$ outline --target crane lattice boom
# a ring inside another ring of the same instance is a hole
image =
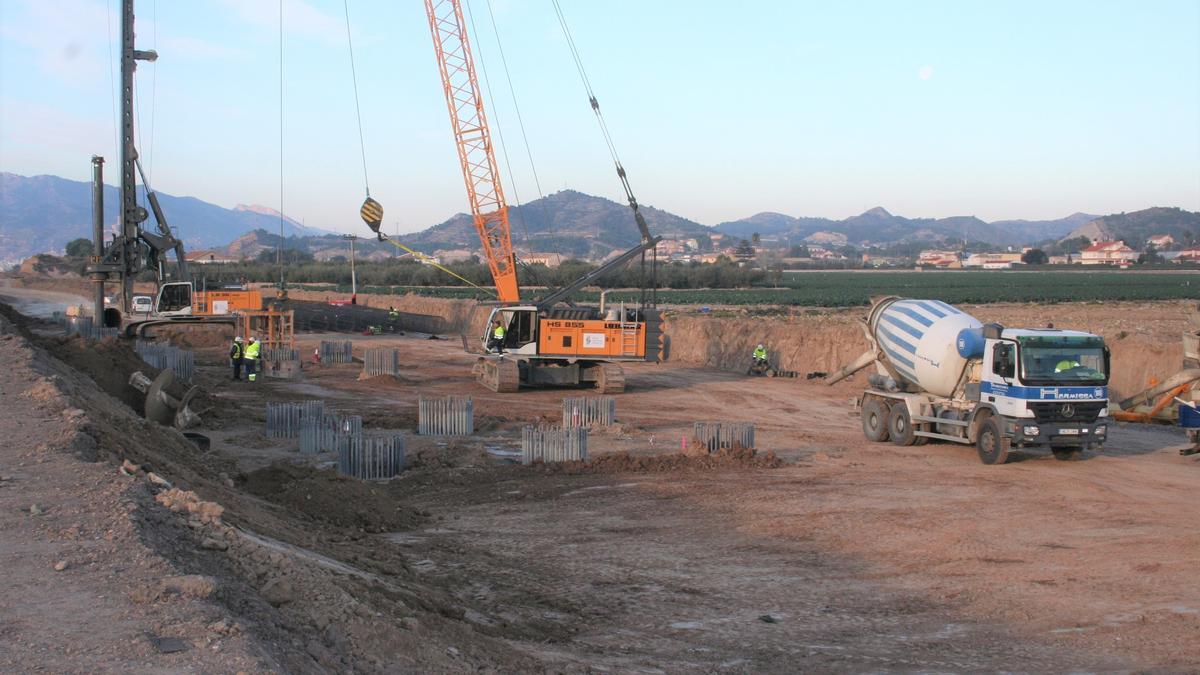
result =
[[[451,121],[471,207],[474,224],[480,237],[500,302],[515,302],[520,300],[508,213],[485,113],[482,95],[477,80],[461,6],[459,0],[425,0],[432,35]]]

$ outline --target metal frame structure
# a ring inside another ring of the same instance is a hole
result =
[[[246,337],[254,335],[264,349],[269,348],[295,349],[294,326],[294,310],[243,310],[237,316],[237,327],[240,335]]]

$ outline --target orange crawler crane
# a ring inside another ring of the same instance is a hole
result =
[[[621,361],[658,361],[666,355],[660,315],[652,299],[637,308],[616,307],[603,312],[598,307],[560,306],[570,295],[602,275],[640,256],[645,265],[645,252],[653,250],[659,239],[651,236],[619,164],[618,169],[642,236],[640,244],[571,284],[531,303],[522,303],[510,231],[508,209],[498,171],[461,5],[458,0],[425,0],[426,7],[454,135],[474,221],[496,287],[499,303],[492,307],[482,341],[485,353],[473,368],[477,381],[495,392],[513,392],[521,386],[593,384],[600,393],[617,393],[625,390]],[[488,349],[495,320],[504,328],[502,344]],[[372,218],[364,205],[364,218],[378,235],[379,219]],[[592,105],[599,112],[593,96]]]

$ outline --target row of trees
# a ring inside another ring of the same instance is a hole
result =
[[[762,285],[771,281],[769,272],[724,260],[715,264],[660,265],[657,274],[657,286],[661,288],[686,289],[695,288],[735,288]],[[457,286],[467,284],[442,270],[410,260],[356,261],[355,268],[357,283],[361,286]],[[300,284],[323,283],[346,285],[352,283],[348,260],[315,261],[310,254],[300,251],[284,251],[285,277],[288,282]],[[270,282],[279,280],[279,271],[273,251],[257,260],[238,263],[192,266],[193,274],[204,277],[208,285],[244,282]],[[540,264],[526,266],[518,271],[523,285],[562,287],[596,269],[597,265],[577,260],[567,260],[557,267],[550,268]],[[648,263],[644,273],[639,262],[635,261],[598,279],[595,285],[605,288],[628,288],[650,283],[651,268]],[[476,260],[446,264],[447,269],[475,284],[485,286],[492,284],[489,268]]]

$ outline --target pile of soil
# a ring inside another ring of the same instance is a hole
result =
[[[328,319],[322,321],[318,316],[322,314],[359,311],[375,308],[381,313],[372,315],[377,323],[389,307],[395,307],[401,314],[401,326],[420,332],[429,332],[429,328],[438,328],[434,332],[446,334],[458,334],[472,324],[472,314],[478,303],[472,300],[435,298],[412,294],[388,295],[360,294],[357,299],[358,306],[333,308],[326,303],[333,300],[350,300],[350,294],[330,291],[311,291],[289,290],[289,299],[297,310],[298,329],[302,329],[302,308],[307,304],[321,304],[326,312],[318,312],[316,306],[312,307],[313,315],[309,316],[310,330],[336,330],[336,322],[331,326]],[[486,321],[486,312],[481,321]],[[304,303],[294,301],[309,301]]]
[[[188,349],[197,348],[222,347],[228,348],[234,337],[235,328],[227,324],[190,324],[192,325],[164,326],[151,328],[154,337],[159,340],[167,342],[175,346]]]
[[[370,532],[388,532],[414,529],[424,522],[424,518],[416,512],[401,505],[399,486],[389,483],[375,484],[341,476],[331,470],[319,470],[312,467],[280,462],[243,475],[241,487],[250,493],[313,519],[341,527],[354,528]]]
[[[402,408],[396,407],[374,407],[367,410],[358,410],[356,414],[360,415],[365,428],[382,429],[410,428],[415,429],[418,425],[418,412],[415,406]]]
[[[106,393],[127,405],[140,415],[144,413],[144,394],[128,384],[132,373],[139,371],[152,380],[161,372],[148,364],[137,355],[130,341],[112,337],[92,342],[76,336],[71,338],[63,337],[34,338],[39,344],[68,365],[90,377]],[[215,397],[202,388],[191,401],[190,408],[201,415],[204,428],[222,428],[225,421],[245,416],[231,402]],[[177,379],[166,391],[174,397],[182,398],[191,387],[188,383]]]
[[[281,438],[272,438],[260,431],[251,431],[229,436],[225,440],[228,444],[242,448],[257,449],[263,449],[283,446],[292,444],[289,439]]]
[[[138,370],[152,380],[161,372],[145,363],[133,350],[129,343],[112,337],[92,342],[76,336],[70,338],[60,337],[43,339],[41,343],[47,350],[73,368],[89,376],[106,393],[124,403],[142,415],[145,395],[129,385],[130,376]],[[171,391],[176,396],[182,395],[182,391]]]
[[[635,456],[626,451],[603,455],[590,460],[539,465],[542,471],[548,473],[582,474],[603,473],[649,473],[703,470],[750,469],[772,469],[781,467],[784,463],[771,450],[760,454],[755,449],[738,448],[721,450],[711,454],[697,455],[678,453],[649,456]]]

